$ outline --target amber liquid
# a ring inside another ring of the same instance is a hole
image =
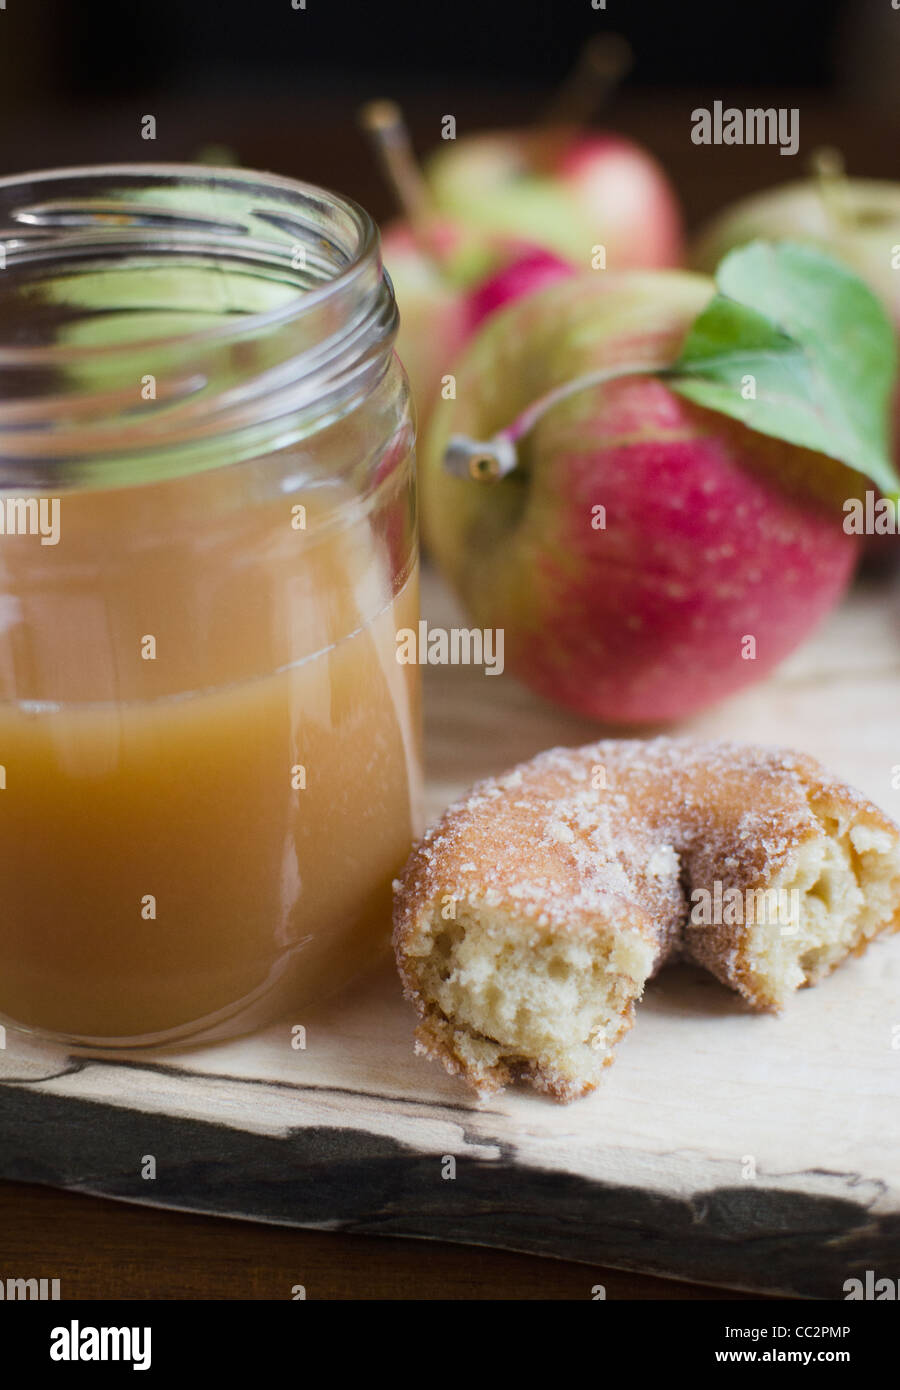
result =
[[[368,518],[335,525],[336,498],[301,495],[235,511],[219,486],[218,507],[198,515],[203,480],[183,486],[62,499],[60,546],[42,549],[35,536],[0,537],[0,570],[7,614],[0,636],[0,687],[17,695],[0,703],[0,883],[0,1014],[26,1027],[82,1039],[131,1044],[240,1031],[288,1010],[302,1024],[304,1009],[372,963],[389,943],[390,887],[418,827],[419,711],[415,669],[397,664],[395,633],[417,621],[416,569],[397,575]],[[291,530],[290,509],[301,501],[309,506],[306,534]]]

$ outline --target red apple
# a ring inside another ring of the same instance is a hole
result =
[[[456,476],[447,469],[446,450],[452,435],[489,440],[547,392],[600,368],[632,365],[658,368],[674,360],[685,332],[714,291],[707,278],[683,272],[592,274],[549,286],[493,315],[456,366],[457,400],[439,402],[424,452],[421,493],[424,527],[432,555],[463,601],[475,626],[504,629],[506,662],[534,690],[588,716],[618,723],[669,721],[689,715],[761,678],[805,638],[839,598],[851,575],[859,546],[842,525],[849,472],[832,460],[752,431],[740,423],[690,404],[653,375],[628,376],[569,395],[539,417],[517,443],[515,468],[496,482]]]
[[[682,258],[682,224],[677,198],[658,163],[643,148],[617,135],[526,131],[489,132],[447,143],[426,165],[426,181],[436,210],[489,235],[523,235],[581,268],[589,269],[596,258],[595,247],[603,246],[608,269],[677,266]]]
[[[569,278],[574,272],[572,265],[542,248],[522,248],[503,266],[470,289],[466,296],[466,316],[469,332],[474,332],[488,316],[509,303],[561,279]]]
[[[550,122],[527,132],[485,134],[454,143],[432,160],[430,178],[422,177],[401,112],[394,101],[370,101],[359,113],[406,218],[384,231],[383,258],[394,283],[401,319],[397,350],[410,378],[423,431],[440,387],[469,331],[494,309],[578,268],[675,264],[681,255],[681,225],[677,202],[659,166],[640,148],[616,136],[586,136],[581,129],[584,114],[617,83],[631,60],[625,41],[602,34],[587,44]]]
[[[425,428],[429,409],[438,392],[441,380],[469,334],[469,316],[466,304],[458,288],[447,276],[433,253],[426,250],[408,225],[398,221],[386,229],[382,238],[382,258],[393,284],[400,315],[396,350],[408,376],[417,413],[420,432]]]
[[[445,141],[426,167],[426,184],[433,207],[465,225],[492,236],[524,236],[582,269],[598,268],[602,246],[608,268],[663,267],[678,264],[682,251],[681,218],[677,199],[659,164],[640,146],[616,134],[588,131],[591,115],[609,99],[632,65],[632,53],[627,40],[606,30],[593,35],[582,48],[577,63],[543,119],[530,129],[487,132]]]
[[[497,237],[437,215],[413,153],[402,113],[396,103],[382,100],[368,103],[361,112],[361,121],[370,136],[406,218],[384,229],[381,255],[392,280],[400,313],[397,350],[409,378],[422,430],[443,379],[472,329],[494,308],[572,270],[568,263],[517,234]]]
[[[469,238],[451,223],[441,221],[431,226],[427,243],[407,223],[397,222],[386,229],[382,241],[382,258],[393,283],[401,317],[396,350],[409,378],[417,410],[420,432],[424,431],[444,376],[451,372],[456,357],[472,333],[495,309],[552,281],[573,274],[573,267],[556,256],[527,243]]]

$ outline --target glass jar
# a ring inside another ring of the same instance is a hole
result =
[[[0,1012],[7,1024],[100,1048],[225,1037],[310,1005],[375,961],[389,940],[390,886],[419,827],[420,723],[417,667],[397,663],[396,631],[417,624],[413,425],[406,381],[392,348],[397,314],[371,219],[354,203],[311,186],[259,173],[188,166],[136,165],[51,171],[0,180]]]

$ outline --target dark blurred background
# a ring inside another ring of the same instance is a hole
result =
[[[438,138],[442,114],[455,114],[459,130],[527,121],[553,93],[588,36],[601,29],[624,33],[634,49],[635,66],[627,85],[599,119],[643,140],[669,164],[678,180],[692,221],[739,193],[801,174],[816,143],[839,144],[854,173],[897,177],[900,164],[900,12],[887,0],[757,0],[750,7],[707,0],[681,4],[636,0],[546,0],[304,0],[235,0],[0,0],[0,171],[106,159],[190,159],[210,144],[227,146],[242,162],[338,186],[384,216],[391,204],[356,125],[355,110],[365,98],[388,94],[404,101],[421,153]],[[781,157],[777,148],[699,149],[690,144],[690,110],[718,99],[734,105],[798,105],[802,148],[795,158]],[[157,117],[157,140],[141,140],[141,116]]]

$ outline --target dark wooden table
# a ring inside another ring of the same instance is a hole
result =
[[[291,1300],[294,1286],[303,1285],[308,1299],[537,1300],[592,1300],[595,1285],[605,1286],[607,1299],[743,1299],[746,1295],[585,1265],[444,1243],[299,1230],[139,1207],[33,1185],[0,1183],[0,1268],[5,1276],[59,1279],[61,1298],[100,1300],[108,1298],[140,1299]]]

